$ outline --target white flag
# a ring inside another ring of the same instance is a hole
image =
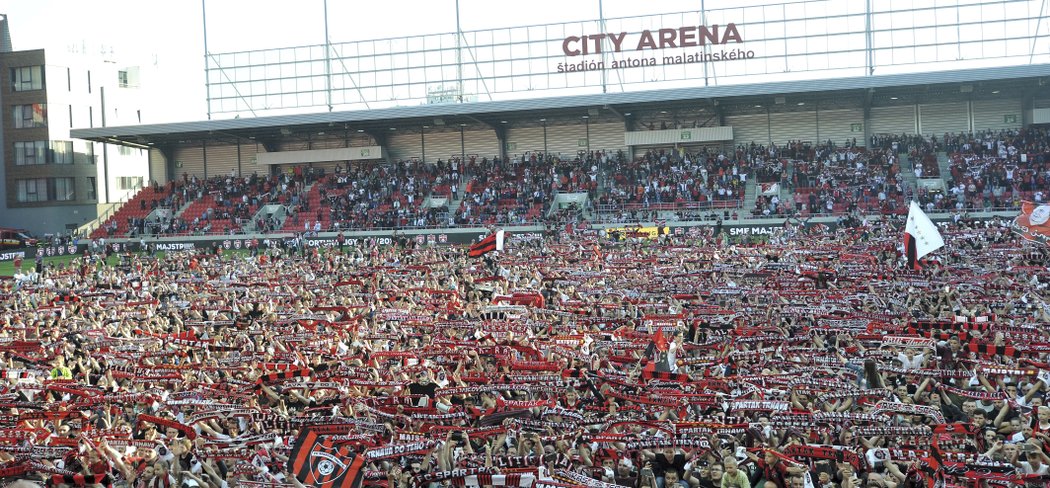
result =
[[[935,225],[921,209],[917,203],[912,200],[905,230],[906,234],[914,238],[915,254],[916,259],[920,259],[930,253],[944,246],[943,238]]]
[[[496,233],[496,251],[503,251],[504,247],[505,231],[503,230],[498,230]]]

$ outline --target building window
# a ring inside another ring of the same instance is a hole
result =
[[[70,177],[59,177],[50,179],[53,183],[54,191],[50,194],[54,196],[53,200],[60,201],[75,201],[75,189],[74,178]]]
[[[15,161],[15,166],[32,165],[41,165],[46,163],[47,147],[47,141],[23,141],[14,143]]]
[[[33,104],[29,105],[13,105],[13,124],[14,128],[28,128],[47,127],[47,108],[46,104]]]
[[[74,164],[95,164],[94,143],[87,141],[76,141],[74,144]]]
[[[94,151],[94,143],[88,142],[87,141],[85,151],[85,155],[87,156],[87,160],[88,164],[94,164],[96,163]]]
[[[47,182],[47,178],[37,178],[33,179],[21,179],[17,180],[17,201],[25,203],[45,201],[47,196],[46,190]]]
[[[132,148],[128,146],[120,145],[118,148],[119,154],[123,156],[128,156],[132,155]]]
[[[87,177],[87,190],[88,200],[93,201],[97,200],[97,190],[96,177]]]
[[[11,68],[12,90],[18,92],[23,91],[40,90],[44,88],[43,66],[31,66],[23,67]]]
[[[74,178],[70,177],[60,177],[56,178],[44,178],[22,179],[17,180],[17,202],[28,203],[50,201],[73,201],[76,199]]]
[[[29,141],[14,142],[14,154],[16,166],[51,164],[59,164],[64,165],[73,164],[74,160],[73,145],[71,141]]]
[[[51,152],[49,162],[55,164],[63,164],[61,165],[73,164],[73,145],[72,141],[51,141]]]
[[[117,177],[118,190],[126,190],[137,189],[142,188],[143,181],[143,177],[139,176],[135,177]]]
[[[118,81],[119,87],[124,88],[128,88],[128,72],[123,70],[118,72]]]

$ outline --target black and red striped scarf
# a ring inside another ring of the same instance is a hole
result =
[[[987,322],[962,322],[946,320],[916,320],[907,322],[907,328],[919,330],[955,330],[960,331],[964,330],[977,331],[987,331],[992,325]]]
[[[967,348],[971,353],[989,356],[999,355],[1016,358],[1021,357],[1021,351],[1010,345],[997,345],[989,343],[983,343],[974,341],[967,344]]]
[[[191,427],[173,420],[141,413],[138,417],[138,422],[149,422],[161,427],[175,429],[183,433],[188,438],[192,440],[197,437],[196,431]]]
[[[802,457],[807,458],[833,460],[840,463],[848,463],[857,470],[861,470],[864,464],[864,460],[852,451],[823,446],[803,445],[796,444],[786,447],[783,451],[783,455],[796,458]]]
[[[113,486],[113,479],[107,474],[102,475],[100,474],[84,475],[80,474],[70,475],[63,475],[55,474],[50,479],[50,484],[55,485],[63,484],[79,486],[98,484],[108,487]]]
[[[966,398],[982,400],[996,400],[1005,398],[1003,392],[990,392],[982,390],[975,391],[958,388],[942,384],[938,387],[943,391],[947,393]]]
[[[642,371],[642,378],[646,380],[655,380],[668,381],[682,383],[687,383],[691,381],[689,375],[681,373],[675,373],[667,371],[656,371],[654,367],[655,363],[650,362]]]
[[[480,474],[454,478],[450,480],[452,486],[482,487],[483,486],[531,486],[535,480],[535,475],[518,473],[510,473],[508,474]]]
[[[312,375],[312,370],[308,368],[283,371],[262,375],[256,380],[254,388],[261,389],[262,385],[282,380],[290,379],[298,377],[304,377]]]

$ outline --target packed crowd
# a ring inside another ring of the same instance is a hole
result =
[[[606,167],[610,176],[603,191],[598,197],[598,205],[618,205],[628,208],[646,208],[661,204],[709,204],[713,202],[738,202],[743,196],[750,165],[744,160],[706,149],[702,152],[692,153],[679,149],[675,150],[651,150],[639,158],[617,157],[609,159]]]
[[[862,212],[887,214],[903,211],[903,196],[919,199],[927,211],[975,211],[1019,207],[1021,200],[1041,202],[1050,200],[1050,130],[1034,127],[1018,130],[935,135],[873,135],[864,149],[854,140],[843,143],[791,141],[781,145],[742,144],[731,151],[668,149],[653,149],[640,157],[596,151],[569,158],[531,152],[506,160],[473,156],[429,164],[404,160],[387,167],[348,167],[328,176],[318,169],[299,166],[291,173],[274,176],[219,176],[203,180],[187,175],[162,187],[144,190],[131,210],[118,212],[91,237],[224,233],[238,233],[250,230],[321,231],[380,228],[411,228],[469,225],[513,225],[541,221],[556,192],[587,192],[598,211],[597,221],[632,220],[641,212],[675,212],[679,220],[709,216],[710,210],[739,209],[749,175],[760,184],[778,183],[787,193],[758,192],[749,213],[757,217]],[[266,215],[251,221],[259,206],[272,203],[285,205],[291,218],[281,221]],[[914,172],[916,179],[945,178],[944,192],[937,185],[906,188],[900,172]],[[937,153],[948,151],[950,174],[941,175]],[[444,198],[448,205],[423,206],[426,197]],[[168,210],[148,219],[148,212],[159,208]],[[191,208],[177,213],[188,202]]]
[[[321,179],[311,189],[308,196],[291,208],[291,216],[285,222],[286,230],[297,230],[300,226],[306,231],[338,231],[352,229],[424,227],[447,223],[440,220],[439,209],[424,206],[425,200],[438,187],[448,188],[450,175],[446,173],[445,164],[430,165],[415,161],[400,161],[389,167],[373,166],[354,166],[344,169],[340,166],[335,173]]]
[[[621,240],[582,230],[558,239],[536,236],[513,237],[504,251],[469,259],[460,247],[366,244],[290,252],[273,245],[244,254],[198,253],[123,256],[116,267],[84,258],[64,267],[40,266],[0,283],[0,349],[4,354],[0,423],[0,476],[47,482],[54,486],[208,487],[321,485],[357,475],[365,486],[524,486],[785,488],[946,486],[1047,486],[1050,410],[1046,405],[1050,345],[1047,252],[1022,243],[1000,223],[967,223],[945,229],[947,245],[920,271],[904,271],[898,248],[903,222],[874,222],[848,230],[787,226],[763,245],[734,243],[701,227],[648,240],[628,231]]]
[[[829,141],[815,146],[795,142],[769,152],[768,159],[761,160],[760,185],[750,214],[757,217],[800,215],[872,213],[890,214],[902,212],[906,190],[899,176],[901,170],[899,156],[892,150],[877,149],[869,150],[852,145],[838,146]],[[780,188],[788,190],[784,199]]]
[[[299,167],[291,173],[269,176],[252,175],[244,177],[228,175],[203,179],[184,173],[180,179],[171,181],[164,185],[154,183],[135,196],[136,203],[128,203],[93,234],[93,238],[108,237],[113,238],[217,233],[240,232],[253,225],[261,229],[267,226],[267,221],[252,222],[256,212],[262,205],[273,204],[298,206],[304,195],[304,188],[323,173],[308,167]],[[134,216],[124,217],[121,213],[132,213]],[[121,219],[126,219],[126,225],[121,225]]]
[[[940,177],[940,171],[937,161],[936,153],[954,149],[955,136],[945,134],[940,139],[935,135],[926,136],[914,134],[874,134],[870,139],[868,149],[877,149],[889,154],[907,157],[909,169],[914,172],[916,178],[935,178]]]
[[[931,198],[934,208],[961,208],[972,209],[995,208],[1018,208],[1021,200],[1046,202],[1050,172],[1050,135],[1045,128],[1028,128],[1023,130],[1011,131],[984,132],[958,139],[952,148],[957,150],[949,153],[951,174],[947,194]]]
[[[530,153],[506,160],[480,158],[469,161],[466,170],[469,177],[466,184],[464,197],[456,210],[452,220],[455,225],[469,225],[524,224],[538,221],[557,192],[581,192],[593,194],[597,188],[597,164],[607,157],[600,153],[596,152],[573,158],[560,158],[550,154]]]

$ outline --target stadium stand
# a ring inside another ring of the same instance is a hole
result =
[[[424,204],[435,188],[447,192],[448,184],[445,178],[439,174],[438,168],[417,162],[400,161],[392,168],[353,168],[344,172],[341,168],[334,174],[323,177],[306,193],[305,198],[291,205],[291,217],[284,221],[284,231],[334,231],[354,229],[428,227],[437,225],[439,210],[434,208],[424,208]]]
[[[90,235],[91,238],[110,237],[124,237],[133,232],[141,234],[146,232],[146,220],[149,215],[158,208],[169,208],[177,207],[179,201],[175,197],[173,184],[164,186],[149,186],[141,189],[115,212]]]

